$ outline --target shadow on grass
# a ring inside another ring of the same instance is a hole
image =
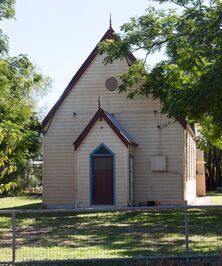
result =
[[[22,210],[26,209],[24,210],[28,209],[26,210],[31,209],[29,210],[34,209],[42,209],[42,203],[31,203],[29,204],[22,205],[11,207],[5,208],[1,208],[0,210],[10,210],[8,211],[13,210]]]
[[[75,214],[66,213],[52,214],[18,214],[16,221],[16,242],[18,247],[30,249],[35,248],[45,249],[45,253],[50,252],[50,248],[58,248],[61,252],[66,249],[70,249],[70,258],[79,258],[91,256],[96,257],[106,256],[121,257],[156,256],[181,255],[185,255],[184,217],[183,210],[173,210],[155,211],[151,210],[146,212],[119,212],[109,213]],[[222,243],[222,210],[210,209],[193,209],[188,211],[189,219],[190,245],[192,254],[213,254],[218,253]],[[215,239],[216,243],[212,243],[212,239]]]
[[[27,204],[14,207],[4,208],[0,210],[10,210],[8,211],[13,210],[31,210],[42,209],[42,204],[40,203],[29,203],[31,204]]]
[[[161,254],[165,254],[169,252],[179,253],[184,252],[183,243],[181,240],[184,231],[183,224],[183,216],[180,211],[175,214],[167,212],[163,213],[155,212],[150,213],[138,212],[118,212],[114,213],[105,213],[83,214],[70,215],[66,213],[54,214],[41,214],[41,216],[34,214],[18,214],[16,220],[16,236],[17,246],[31,248],[35,247],[48,249],[56,247],[62,250],[66,248],[73,249],[72,255],[81,256],[78,255],[81,250],[93,252],[92,256],[99,256],[103,255],[108,256],[123,257],[146,256]],[[166,238],[172,234],[179,236],[170,239]]]

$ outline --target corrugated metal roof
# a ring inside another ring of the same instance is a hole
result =
[[[115,126],[124,138],[131,144],[136,144],[136,143],[126,130],[123,128],[117,120],[114,114],[113,113],[105,112],[106,115]]]

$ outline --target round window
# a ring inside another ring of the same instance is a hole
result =
[[[106,88],[110,91],[112,91],[116,89],[118,85],[118,82],[116,78],[112,77],[108,79],[107,79],[105,83]]]

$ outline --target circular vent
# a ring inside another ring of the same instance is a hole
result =
[[[112,77],[108,79],[107,79],[105,83],[106,88],[110,91],[112,91],[116,89],[118,85],[118,82],[116,78]]]

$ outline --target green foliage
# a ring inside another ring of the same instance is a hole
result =
[[[10,57],[7,52],[7,39],[0,33],[0,116],[0,193],[13,189],[18,185],[17,178],[21,178],[25,176],[25,172],[29,159],[35,157],[40,145],[40,136],[41,126],[38,118],[34,110],[35,106],[36,94],[44,92],[48,83],[48,79],[42,75],[30,61],[26,55],[20,55],[16,57]],[[14,1],[10,0],[0,0],[0,19],[13,17],[14,13]],[[2,46],[1,44],[6,44]]]
[[[207,127],[203,126],[201,129],[202,135],[201,139],[198,142],[199,148],[204,151],[204,157],[206,162],[205,165],[206,181],[206,185],[207,189],[214,190],[218,187],[222,187],[222,151],[220,148],[216,147],[222,144],[220,142],[212,141],[218,144],[220,144],[216,146],[211,143],[210,144],[209,139],[212,135],[211,131],[209,130],[208,132],[208,128],[212,129],[211,128],[211,126]]]
[[[10,58],[0,59],[0,90],[1,88],[0,102],[0,165],[1,191],[7,190],[16,186],[16,180],[14,172],[19,172],[19,169],[24,169],[24,167],[27,163],[30,157],[34,157],[39,148],[40,140],[40,133],[41,127],[37,116],[33,110],[34,106],[33,92],[42,87],[44,88],[44,78],[35,69],[26,56],[20,55],[21,56]]]
[[[6,19],[13,18],[15,13],[14,7],[15,1],[16,0],[0,0],[0,21],[4,19]],[[8,43],[7,36],[3,34],[2,30],[0,28],[0,55],[4,54],[8,52]]]
[[[198,123],[203,127],[207,129],[209,140],[220,147],[222,147],[222,56],[222,2],[218,0],[209,2],[198,0],[158,0],[159,3],[171,2],[180,7],[179,11],[173,10],[157,10],[152,7],[147,8],[145,15],[139,17],[131,18],[130,22],[122,25],[121,30],[122,34],[116,36],[115,40],[108,40],[101,43],[100,52],[107,54],[105,62],[109,63],[118,58],[123,58],[131,51],[143,50],[146,54],[145,59],[137,61],[129,68],[128,72],[121,75],[122,84],[119,87],[120,91],[125,91],[129,89],[129,97],[133,97],[137,94],[141,94],[147,96],[160,99],[163,107],[162,111],[175,118],[185,117],[188,121]],[[160,62],[151,69],[147,69],[146,62],[150,54],[155,53],[163,49],[168,58]]]
[[[15,0],[0,0],[0,20],[4,19],[5,17],[6,19],[14,17],[15,12],[14,8]]]

